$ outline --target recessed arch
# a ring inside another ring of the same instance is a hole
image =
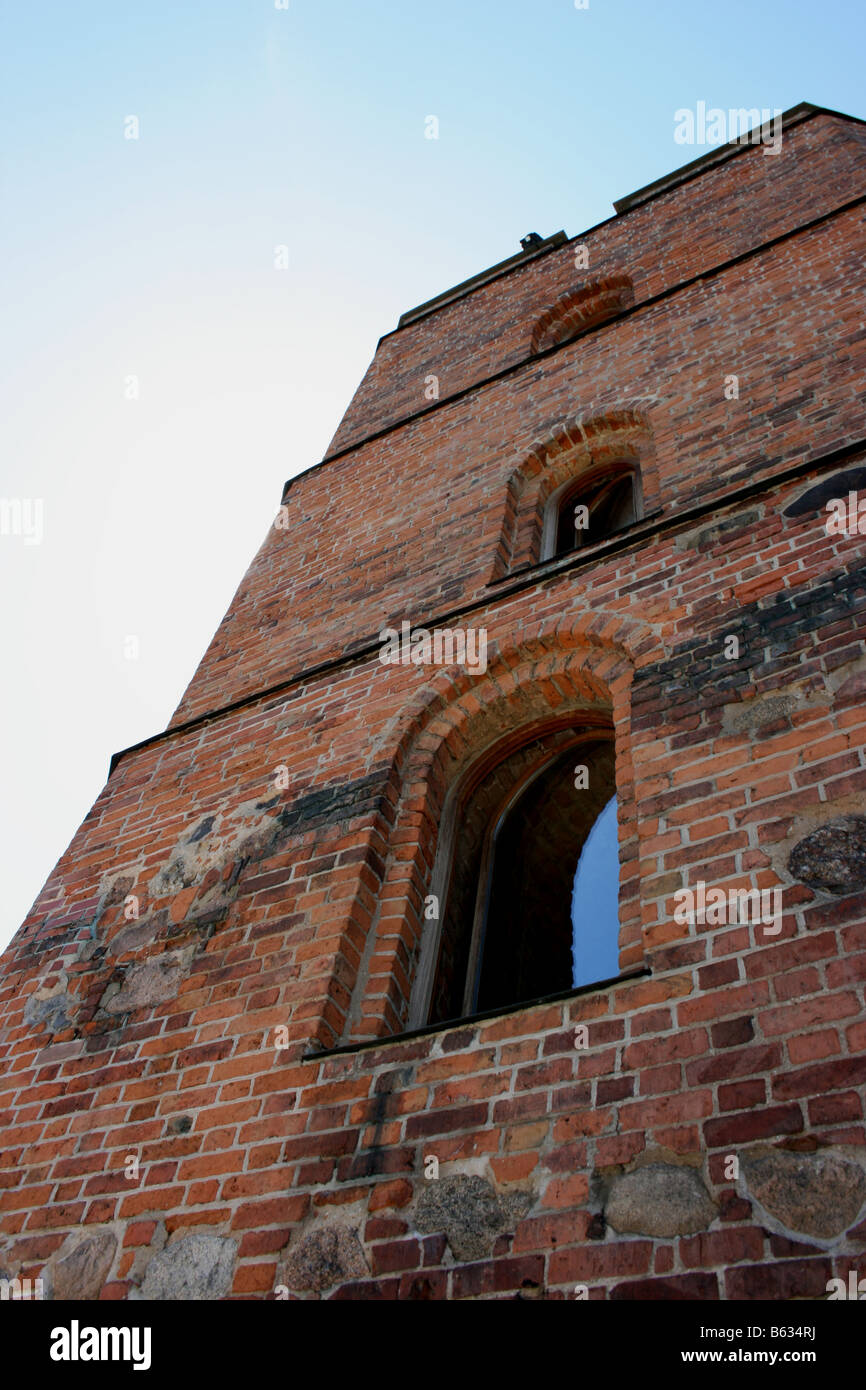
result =
[[[488,758],[495,761],[536,734],[574,727],[576,714],[584,722],[593,714],[613,729],[620,825],[620,965],[623,970],[643,961],[634,781],[630,726],[630,686],[635,669],[662,657],[665,649],[654,629],[642,620],[603,610],[540,619],[519,644],[501,651],[493,641],[487,672],[481,677],[451,672],[436,673],[403,709],[384,736],[393,751],[392,782],[399,790],[384,826],[382,886],[354,984],[353,997],[344,1032],[345,1041],[396,1033],[419,1024],[414,999],[410,1016],[410,1001],[431,921],[426,915],[432,897],[444,898],[445,890],[434,873],[451,790],[462,776],[483,777]]]
[[[635,298],[633,284],[628,275],[617,274],[568,291],[547,308],[533,326],[529,350],[534,354],[568,341],[585,331],[618,316],[633,304]]]
[[[505,509],[491,579],[495,580],[551,557],[556,549],[552,542],[552,501],[572,488],[590,485],[593,479],[603,480],[618,471],[634,477],[634,502],[637,517],[655,510],[661,504],[653,438],[648,415],[643,406],[626,406],[618,409],[573,419],[553,427],[514,467],[507,482]]]

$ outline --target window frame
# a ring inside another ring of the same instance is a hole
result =
[[[636,459],[624,458],[614,463],[567,479],[556,488],[545,501],[538,558],[539,563],[585,552],[623,534],[628,528],[644,519],[644,500],[640,466]],[[632,521],[598,539],[558,552],[556,546],[563,508],[567,505],[577,505],[580,496],[591,498],[587,503],[592,514],[591,500],[615,485],[626,477],[631,478],[634,516]]]
[[[536,766],[525,770],[492,813],[484,834],[475,893],[469,949],[460,1015],[448,1021],[454,1024],[475,1016],[482,972],[484,941],[493,885],[496,836],[512,810],[536,780],[544,776],[565,753],[573,754],[588,744],[609,740],[614,759],[613,793],[621,807],[620,787],[617,775],[617,740],[614,726],[606,718],[598,719],[598,711],[586,711],[584,717],[565,726],[574,733],[571,742],[542,758]],[[452,787],[443,809],[429,889],[439,899],[435,930],[425,933],[409,1002],[407,1030],[429,1028],[438,974],[440,950],[459,845],[459,831],[464,809],[476,786],[514,751],[516,745],[509,738],[500,743],[497,756],[480,759],[469,768],[459,784]],[[525,729],[527,743],[543,735],[545,730],[533,727]],[[617,813],[618,850],[623,851],[621,810]],[[502,1009],[529,1006],[531,1001],[514,1000]],[[617,893],[622,891],[621,873]],[[558,721],[547,728],[552,732]]]

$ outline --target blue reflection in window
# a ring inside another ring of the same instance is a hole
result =
[[[573,986],[577,987],[617,976],[619,972],[619,920],[618,916],[619,868],[617,825],[617,803],[615,795],[597,817],[583,845],[575,875],[572,903],[573,945]]]

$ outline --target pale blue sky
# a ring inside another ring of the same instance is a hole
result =
[[[580,854],[574,880],[571,909],[573,929],[572,955],[573,959],[573,983],[576,988],[619,975],[619,892],[620,872],[617,831],[617,800],[614,795],[603,809],[592,826]]]
[[[863,116],[864,7],[849,0],[684,5],[646,0],[592,0],[585,11],[564,0],[298,0],[150,0],[143,3],[4,0],[0,7],[0,431],[0,499],[43,499],[43,543],[0,534],[2,682],[3,856],[0,944],[12,934],[104,782],[110,753],[164,727],[278,506],[283,479],[319,460],[376,346],[402,311],[516,251],[527,231],[577,233],[612,214],[612,201],[704,152],[674,143],[674,111],[697,104],[785,109],[804,99]],[[289,269],[274,270],[274,246],[288,246]],[[123,139],[128,115],[139,119],[139,140]],[[439,119],[439,140],[423,138],[429,115]],[[138,377],[139,399],[124,398],[130,376]]]

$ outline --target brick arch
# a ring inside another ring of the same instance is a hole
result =
[[[534,636],[511,648],[491,653],[484,677],[439,671],[393,725],[393,780],[401,788],[387,832],[384,875],[375,918],[368,936],[346,1028],[346,1041],[386,1035],[411,1027],[409,1009],[412,986],[425,938],[424,899],[430,892],[440,833],[450,798],[462,793],[468,777],[479,777],[522,744],[581,723],[613,725],[620,810],[621,899],[621,962],[624,967],[642,959],[634,778],[629,721],[631,681],[636,668],[660,656],[660,641],[647,623],[598,610],[539,626]]]
[[[570,340],[582,332],[614,317],[633,305],[635,298],[633,284],[628,274],[617,274],[568,291],[547,308],[533,325],[529,351],[534,354]]]
[[[590,649],[623,659],[631,669],[663,658],[669,654],[660,630],[643,619],[609,609],[587,608],[580,612],[540,619],[531,633],[524,628],[520,642],[504,648],[497,642],[489,642],[487,675],[478,677],[459,667],[435,670],[423,688],[408,701],[398,716],[390,722],[376,744],[377,749],[392,748],[394,771],[401,776],[413,745],[432,720],[469,691],[477,701],[479,688],[487,680],[512,671],[527,660],[536,660],[556,649],[566,652],[573,648]]]
[[[530,566],[538,561],[545,506],[552,493],[569,480],[602,471],[619,462],[636,463],[640,473],[645,513],[656,510],[661,502],[653,432],[645,403],[627,404],[601,413],[574,417],[553,427],[514,467],[507,483],[505,508],[492,578],[497,579],[510,572]]]

